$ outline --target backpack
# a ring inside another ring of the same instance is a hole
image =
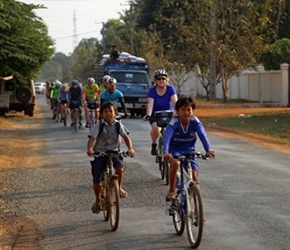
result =
[[[97,139],[99,137],[103,130],[104,129],[105,123],[100,121],[100,125],[99,132],[97,136]],[[120,133],[120,122],[116,121],[116,129],[118,136]]]

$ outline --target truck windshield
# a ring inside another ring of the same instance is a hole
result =
[[[139,72],[113,72],[111,73],[112,77],[116,78],[117,82],[129,83],[138,84],[142,83],[149,84],[149,79],[147,73]]]

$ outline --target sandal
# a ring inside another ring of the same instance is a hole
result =
[[[126,190],[120,189],[120,198],[127,198],[128,194],[128,192],[124,191]]]
[[[174,200],[175,198],[174,192],[169,192],[168,194],[167,192],[166,199],[167,203],[169,200],[170,202]]]
[[[101,211],[100,204],[94,203],[94,204],[91,209],[92,211],[92,213],[96,213],[97,214]]]

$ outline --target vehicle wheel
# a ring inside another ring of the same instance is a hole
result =
[[[33,106],[29,106],[28,109],[28,115],[29,117],[33,117],[34,113],[34,107]]]
[[[119,223],[120,207],[120,200],[119,189],[118,180],[113,180],[110,184],[109,204],[110,206],[110,223],[112,231],[116,231],[118,227]]]
[[[182,235],[184,231],[185,227],[185,208],[181,206],[181,194],[179,194],[175,200],[174,202],[174,206],[172,207],[173,211],[173,221],[174,227],[176,231],[177,235]]]
[[[204,219],[203,207],[203,203],[199,187],[195,184],[193,184],[190,188],[188,198],[189,206],[187,206],[187,207],[191,208],[186,210],[186,223],[188,239],[191,247],[195,249],[200,245],[203,233]]]
[[[16,96],[19,101],[25,103],[26,103],[31,99],[32,95],[32,94],[29,88],[25,87],[20,87],[16,92]]]

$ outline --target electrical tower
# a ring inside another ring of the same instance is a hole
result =
[[[77,47],[78,43],[77,28],[77,22],[76,11],[74,8],[73,17],[73,52],[76,47]]]

